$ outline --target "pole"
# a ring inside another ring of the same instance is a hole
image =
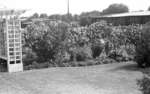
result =
[[[69,18],[70,7],[69,2],[70,4],[69,0],[68,1],[68,6],[67,9],[68,7],[67,13]]]

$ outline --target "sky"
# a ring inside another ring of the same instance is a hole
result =
[[[36,12],[39,13],[47,13],[48,15],[55,14],[63,14],[67,13],[67,0],[0,0],[0,8],[20,9],[26,9],[27,11],[26,15],[31,15]],[[79,14],[83,12],[91,11],[96,10],[101,11],[106,8],[111,4],[116,3],[121,3],[127,5],[129,7],[130,11],[147,10],[150,5],[150,0],[70,0],[70,13],[75,14]]]

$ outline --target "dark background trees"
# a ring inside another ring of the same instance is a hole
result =
[[[118,4],[114,3],[116,4],[112,4],[108,6],[109,7],[105,9],[101,12],[97,10],[86,12],[82,12],[82,13],[77,15],[76,13],[75,15],[69,14],[62,14],[64,15],[58,14],[48,15],[45,13],[40,14],[36,13],[34,14],[30,17],[29,17],[30,19],[35,18],[46,18],[50,19],[59,20],[69,23],[71,22],[75,22],[82,26],[90,25],[92,23],[90,17],[95,17],[107,14],[121,13],[128,12],[129,10],[128,6],[127,6],[123,4]]]
[[[40,13],[40,18],[48,18],[48,15],[46,13],[42,13],[41,15]]]
[[[39,18],[39,14],[38,13],[34,13],[33,15],[28,18],[28,19]]]
[[[104,14],[108,14],[121,13],[128,12],[129,11],[128,6],[127,6],[123,4],[113,4],[109,5],[109,7],[105,9],[104,9],[102,13]]]
[[[94,17],[102,15],[101,14],[101,12],[97,11],[91,11],[89,12],[85,12],[81,13],[79,17],[80,17],[79,24],[82,26],[90,25],[91,24],[91,20],[90,17]]]

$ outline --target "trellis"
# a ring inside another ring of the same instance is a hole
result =
[[[23,71],[22,56],[22,45],[21,30],[22,32],[21,27],[21,22],[19,18],[19,15],[25,12],[24,10],[0,10],[0,59],[2,59],[0,63],[6,65],[7,62],[7,67],[8,72],[12,72]],[[6,62],[4,62],[5,60]]]

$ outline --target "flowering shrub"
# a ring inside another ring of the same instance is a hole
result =
[[[112,27],[112,26],[108,24],[104,21],[100,21],[102,22],[99,22],[92,24],[88,27],[87,37],[89,38],[89,42],[91,43],[92,53],[93,51],[93,57],[95,58],[99,56],[104,48],[108,48],[109,47],[105,47],[105,42],[108,43],[109,43],[110,40],[112,36],[112,30],[113,32]],[[106,49],[107,52],[109,49]],[[101,41],[103,40],[104,42]]]
[[[105,22],[106,21],[98,22],[94,23],[88,26],[82,27],[78,25],[64,23],[64,22],[47,21],[45,22],[36,22],[32,24],[27,27],[27,32],[24,32],[24,36],[25,44],[24,46],[31,48],[33,52],[35,52],[38,58],[37,62],[43,62],[52,61],[59,62],[59,64],[62,62],[71,61],[69,60],[77,61],[77,58],[84,60],[92,55],[93,59],[99,57],[102,52],[105,52],[106,56],[106,57],[110,57],[116,60],[118,58],[122,60],[130,60],[125,58],[127,58],[134,57],[135,55],[137,63],[141,66],[141,65],[148,66],[149,64],[150,63],[145,63],[143,64],[143,62],[148,62],[149,60],[149,46],[147,46],[149,42],[149,29],[143,29],[142,26],[138,25],[122,26],[112,26],[112,25]],[[91,51],[92,49],[92,54],[89,50],[89,53],[84,53],[86,52],[84,48],[85,46],[90,48]],[[77,51],[82,48],[83,48],[82,51]]]
[[[140,91],[141,90],[143,94],[150,94],[150,77],[145,76],[141,79],[137,81],[139,82],[137,83],[140,87]]]
[[[57,53],[59,53],[65,51],[67,45],[68,37],[67,38],[68,34],[68,24],[61,22],[52,22],[54,23],[50,22],[49,23],[45,22],[37,22],[32,24],[27,27],[27,31],[23,33],[25,34],[24,35],[25,45],[23,46],[26,46],[30,48],[35,52],[38,57],[38,62],[45,62],[51,60],[55,60],[56,58]]]

